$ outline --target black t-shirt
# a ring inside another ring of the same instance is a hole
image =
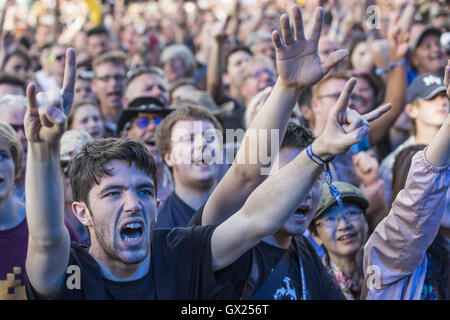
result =
[[[127,282],[116,282],[105,279],[102,275],[98,263],[89,255],[87,246],[71,243],[68,270],[70,266],[78,266],[80,270],[81,282],[81,288],[70,288],[69,283],[73,283],[71,277],[74,273],[68,271],[55,299],[68,300],[81,300],[138,299],[156,299],[160,300],[177,299],[225,299],[230,298],[230,294],[234,289],[229,286],[233,283],[221,282],[220,277],[216,278],[212,270],[211,237],[215,227],[211,226],[202,227],[166,229],[153,231],[151,245],[151,261],[150,272],[141,279]],[[26,288],[28,299],[38,299],[27,277]],[[227,272],[222,272],[223,276]]]
[[[263,297],[259,294],[257,299],[273,299],[277,300],[294,299],[301,299],[302,295],[301,276],[299,264],[301,264],[303,268],[307,294],[307,299],[318,300],[345,300],[345,298],[337,285],[330,276],[314,249],[307,239],[303,236],[297,236],[293,240],[289,248],[291,257],[289,267],[287,274],[280,278],[279,284],[274,286],[269,292],[264,292]],[[234,284],[228,289],[228,294],[234,294],[230,299],[241,299],[245,284],[251,276],[252,264],[256,261],[258,271],[257,275],[257,279],[254,291],[258,292],[272,271],[285,254],[289,254],[286,249],[273,246],[263,241],[240,257],[236,262],[223,270],[221,281],[228,281]],[[204,207],[203,205],[194,215],[189,224],[190,226],[200,224]],[[233,293],[230,292],[230,288],[235,289]]]
[[[177,196],[175,192],[172,192],[163,203],[159,209],[157,219],[155,226],[156,229],[162,229],[180,227],[186,227],[194,214],[195,210],[188,205],[181,199]]]

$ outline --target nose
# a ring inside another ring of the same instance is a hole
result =
[[[351,227],[351,225],[347,219],[344,215],[340,214],[339,216],[338,214],[338,219],[336,227],[336,230],[345,230]]]
[[[142,205],[137,194],[133,191],[127,190],[129,191],[124,192],[124,204],[123,209],[125,213],[130,214],[140,213],[142,210]]]
[[[306,195],[305,200],[311,200],[312,198],[312,192],[311,191]]]
[[[162,94],[162,90],[157,86],[153,86],[150,92],[151,96],[156,98],[160,99],[160,98]]]

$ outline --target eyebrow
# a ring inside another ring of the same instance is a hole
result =
[[[106,192],[113,190],[125,190],[129,188],[123,185],[113,184],[106,186],[100,190],[99,194],[103,194]],[[145,182],[147,183],[142,183],[137,185],[136,189],[149,188],[154,190],[155,188],[153,183]]]

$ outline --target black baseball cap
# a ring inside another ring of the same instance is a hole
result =
[[[121,132],[129,121],[137,117],[139,113],[156,113],[164,117],[172,111],[173,109],[165,107],[163,103],[159,99],[151,97],[138,97],[131,101],[127,109],[123,110],[119,118],[117,128],[116,135],[119,136]]]
[[[427,74],[416,77],[413,81],[409,86],[407,90],[406,99],[406,103],[408,104],[417,99],[429,100],[433,98],[438,94],[442,92],[446,92],[446,89],[441,78],[431,74]]]
[[[424,28],[418,36],[414,39],[413,40],[410,45],[410,49],[413,51],[415,51],[420,44],[424,37],[429,34],[434,34],[438,36],[440,39],[441,34],[442,34],[441,30],[431,25],[428,25],[428,26]]]

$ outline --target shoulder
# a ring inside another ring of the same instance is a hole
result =
[[[209,226],[197,226],[181,228],[163,229],[158,229],[153,231],[151,244],[153,249],[161,250],[162,248],[169,249],[174,249],[179,247],[183,247],[202,246],[206,241],[210,243],[212,235],[216,227],[211,225]]]

